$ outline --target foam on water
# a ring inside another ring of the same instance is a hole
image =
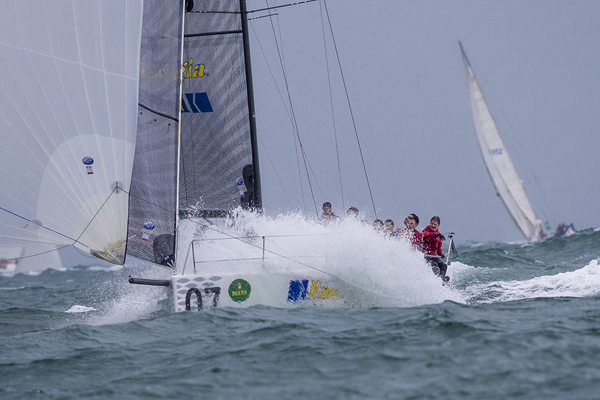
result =
[[[112,294],[104,301],[102,310],[88,318],[87,322],[92,325],[100,325],[125,323],[149,317],[154,313],[165,308],[162,304],[168,297],[168,289],[161,287],[134,285],[128,283],[128,277],[121,273],[116,273],[113,279],[106,281],[104,289],[99,290]],[[150,279],[167,279],[170,274],[170,270],[158,267],[153,267],[149,263],[130,257],[127,262],[128,266],[128,272],[135,276],[143,276]],[[122,271],[124,267],[120,266],[113,271]]]
[[[64,312],[69,313],[83,313],[91,311],[96,311],[96,309],[92,307],[90,307],[79,305],[74,305],[68,310]]]
[[[310,269],[328,274],[369,295],[363,298],[356,298],[351,306],[360,307],[382,306],[391,307],[403,307],[442,302],[446,300],[464,301],[461,295],[449,287],[442,286],[439,278],[434,275],[421,254],[410,249],[410,245],[404,240],[388,239],[373,230],[368,224],[351,218],[347,218],[335,224],[327,226],[296,213],[281,215],[273,218],[246,213],[237,219],[235,226],[225,234],[233,236],[242,236],[251,232],[259,238],[264,236],[266,252],[265,263],[256,263],[254,267],[278,273],[284,269]],[[261,252],[262,242],[258,242],[253,250]],[[247,263],[239,268],[250,268],[251,263]],[[249,255],[240,248],[238,253]],[[218,252],[222,253],[226,250],[221,248]]]
[[[600,295],[600,267],[597,260],[593,260],[589,264],[578,270],[549,276],[543,276],[524,281],[519,281],[497,282],[503,292],[499,300],[504,301],[519,300],[532,298],[553,297],[586,297]]]
[[[470,299],[477,298],[484,298],[480,302],[486,303],[533,299],[537,298],[582,297],[596,296],[600,294],[600,269],[599,260],[594,260],[578,270],[550,275],[539,276],[531,279],[502,281],[497,280],[483,283],[473,283],[463,290],[463,294]],[[485,273],[486,268],[476,268],[461,263],[459,268],[463,274],[478,274],[481,278]]]
[[[115,265],[111,264],[111,265],[107,267],[101,266],[91,266],[87,267],[88,270],[93,271],[122,271],[123,269],[124,268],[120,265]]]
[[[184,228],[201,232],[205,242],[196,243],[196,261],[203,258],[210,262],[198,264],[199,273],[213,271],[225,268],[240,274],[259,271],[263,273],[282,274],[301,270],[332,277],[348,286],[348,296],[344,296],[343,307],[409,307],[446,301],[465,302],[463,296],[457,291],[441,284],[441,280],[434,275],[421,254],[410,249],[409,244],[402,240],[390,240],[372,230],[369,225],[349,218],[329,227],[295,213],[274,217],[259,216],[251,213],[240,213],[233,224],[210,225],[208,229],[199,229],[200,225]],[[111,283],[111,289],[117,292],[117,296],[109,300],[106,309],[88,319],[89,323],[98,325],[129,322],[150,315],[165,308],[169,290],[163,288],[131,285],[123,278]],[[171,271],[164,268],[150,268],[141,261],[128,258],[127,267],[134,276],[157,279],[167,279]],[[265,236],[265,260],[262,262],[262,236]]]

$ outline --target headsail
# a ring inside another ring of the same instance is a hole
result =
[[[8,0],[3,2],[0,17],[0,153],[0,241],[3,246],[60,245],[73,245],[114,263],[122,263],[124,258],[127,223],[128,196],[119,189],[129,189],[134,150],[137,101],[142,0],[73,0],[29,2]]]
[[[518,175],[502,139],[475,77],[468,59],[460,42],[459,43],[462,53],[472,113],[476,132],[484,162],[496,190],[507,210],[520,230],[527,239],[535,241],[540,239],[542,222],[537,218],[524,189],[522,181]]]
[[[139,88],[140,86],[137,134],[129,210],[129,228],[127,254],[159,264],[167,264],[172,258],[174,253],[176,221],[177,193],[177,165],[179,126],[180,74],[183,12],[183,1],[145,0],[141,46]]]

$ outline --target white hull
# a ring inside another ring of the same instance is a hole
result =
[[[173,301],[173,308],[174,312],[187,311],[209,310],[218,307],[231,307],[242,308],[259,305],[275,307],[281,307],[311,305],[318,306],[339,307],[344,305],[344,286],[342,281],[324,275],[320,276],[313,271],[299,271],[295,274],[275,274],[266,272],[193,275],[176,275],[171,278]]]
[[[389,304],[411,305],[431,301],[410,282],[422,282],[424,292],[441,287],[441,281],[432,274],[422,255],[411,250],[408,242],[387,240],[359,222],[347,221],[340,225],[327,228],[317,224],[307,224],[303,229],[301,220],[271,220],[250,215],[237,219],[235,228],[224,223],[219,226],[213,225],[208,229],[198,220],[181,220],[178,227],[177,274],[171,277],[171,293],[174,312],[189,310],[207,310],[216,307],[247,307],[259,305],[274,307],[314,306],[321,307],[368,307]],[[244,237],[239,234],[260,231],[264,236],[255,234]]]

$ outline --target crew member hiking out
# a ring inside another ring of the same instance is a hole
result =
[[[323,212],[322,213],[321,218],[324,224],[327,225],[331,224],[336,221],[339,217],[332,211],[332,206],[330,202],[324,202],[322,208]]]
[[[447,266],[443,260],[444,254],[442,250],[442,241],[446,239],[439,231],[438,229],[440,225],[440,217],[435,216],[430,219],[430,224],[422,231],[423,249],[422,249],[425,254],[426,261],[432,266],[433,271],[439,275],[446,283],[450,279],[446,276]]]
[[[384,223],[384,229],[383,234],[384,232],[385,237],[390,239],[392,238],[397,239],[398,237],[398,233],[395,229],[395,226],[393,220],[389,219],[387,219]]]
[[[359,210],[355,207],[350,207],[347,211],[347,215],[350,219],[351,218],[358,220],[359,216]]]
[[[405,218],[404,223],[406,228],[398,228],[398,232],[400,237],[411,243],[411,249],[416,250],[422,241],[422,233],[417,229],[416,229],[419,223],[419,219],[416,214],[412,213]]]
[[[378,219],[375,219],[372,224],[372,228],[375,232],[379,233],[383,232],[384,228],[384,224],[382,220]]]

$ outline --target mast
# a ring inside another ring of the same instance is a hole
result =
[[[262,200],[260,180],[259,160],[257,138],[255,111],[251,65],[251,59],[250,55],[247,16],[246,0],[240,0],[240,9],[242,29],[244,54],[248,104],[252,154],[253,189],[254,197],[252,201],[254,209],[262,209]]]
[[[177,127],[177,153],[176,157],[177,161],[176,163],[177,167],[176,184],[175,209],[175,225],[174,244],[175,254],[177,254],[178,245],[177,234],[180,216],[179,217],[180,207],[180,174],[181,152],[181,113],[182,109],[181,104],[182,100],[181,95],[183,87],[183,78],[182,80],[183,72],[181,68],[179,70],[179,94],[178,99],[179,101]],[[182,0],[182,7],[180,42],[180,65],[183,65],[184,46],[185,26],[185,17],[188,7],[188,0]],[[175,263],[174,267],[174,271],[178,270]]]

